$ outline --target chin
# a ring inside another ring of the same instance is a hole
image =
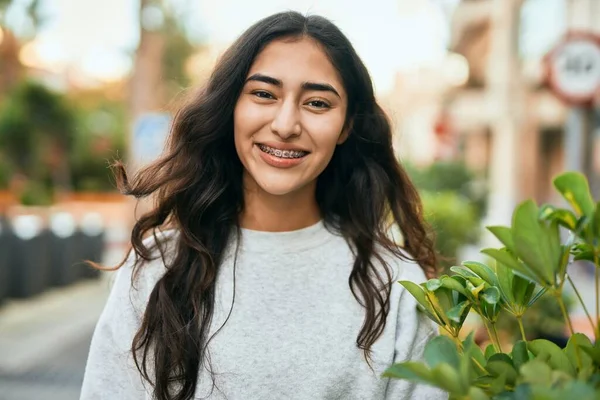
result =
[[[258,185],[262,191],[270,195],[277,196],[283,196],[292,194],[298,192],[302,186],[292,185],[288,183],[276,182],[277,183],[261,182]]]

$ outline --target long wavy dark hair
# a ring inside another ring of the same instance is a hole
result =
[[[276,39],[310,38],[317,41],[339,73],[348,96],[346,126],[350,127],[348,140],[337,147],[330,163],[317,180],[316,197],[325,225],[341,233],[356,254],[353,269],[349,277],[349,288],[365,312],[364,323],[357,335],[356,344],[369,363],[371,347],[383,332],[390,306],[391,272],[380,253],[384,249],[400,257],[410,256],[431,276],[435,269],[436,261],[431,238],[422,217],[421,201],[415,188],[397,160],[392,144],[392,131],[386,115],[376,101],[370,76],[347,38],[331,21],[319,16],[304,16],[296,12],[284,12],[267,17],[250,27],[224,54],[217,64],[205,87],[176,113],[165,154],[156,162],[144,168],[129,180],[122,163],[116,163],[115,172],[119,186],[124,193],[139,198],[152,196],[154,208],[139,218],[132,229],[131,241],[136,261],[134,279],[146,262],[156,257],[142,239],[168,225],[179,231],[166,272],[153,288],[139,329],[133,341],[131,350],[140,373],[152,385],[154,396],[159,400],[188,400],[193,398],[202,365],[206,362],[208,334],[214,308],[215,280],[226,249],[240,230],[238,218],[245,205],[242,182],[243,168],[234,148],[233,116],[234,108],[254,59],[265,46]],[[391,239],[388,230],[391,223],[400,227],[404,240],[402,247]],[[383,274],[373,261],[379,261],[386,267]],[[167,262],[162,251],[160,257]]]

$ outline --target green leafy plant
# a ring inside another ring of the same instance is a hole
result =
[[[441,327],[444,334],[427,343],[424,356],[425,362],[406,362],[395,364],[386,370],[383,376],[399,379],[405,379],[438,387],[448,392],[450,399],[510,399],[557,400],[567,399],[590,400],[600,398],[600,349],[599,338],[600,266],[600,202],[594,203],[585,177],[581,173],[567,172],[555,178],[554,186],[572,208],[564,209],[549,205],[539,207],[532,201],[525,201],[516,207],[510,227],[496,226],[487,228],[502,242],[502,247],[481,250],[495,263],[490,266],[479,262],[465,261],[461,265],[450,268],[451,273],[418,285],[408,281],[399,282],[415,297],[421,310]],[[527,340],[523,317],[542,296],[554,296],[571,334],[566,347],[562,348],[546,339]],[[595,264],[596,314],[591,316],[567,272],[567,266],[574,260],[586,260]],[[594,330],[595,344],[584,334],[575,332],[563,298],[563,292],[567,283],[572,286]],[[472,333],[463,341],[459,336],[467,315],[471,310],[479,315],[492,343],[484,351],[475,344]],[[496,327],[501,312],[516,319],[521,335],[508,352],[503,351]],[[568,233],[567,240],[561,241],[560,226]]]

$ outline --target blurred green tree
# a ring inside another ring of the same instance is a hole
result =
[[[425,218],[435,232],[436,251],[441,256],[439,262],[441,268],[444,272],[455,263],[460,249],[467,244],[476,243],[480,233],[480,221],[486,211],[486,191],[481,179],[462,162],[452,161],[440,161],[421,168],[416,167],[410,164],[405,164],[407,171],[421,195],[424,205]]]
[[[73,145],[75,136],[75,113],[73,107],[69,105],[64,96],[49,89],[43,85],[32,81],[23,81],[12,90],[0,106],[0,147],[3,151],[3,157],[10,161],[14,168],[15,172],[28,178],[39,182],[44,181],[51,183],[53,187],[65,191],[70,190],[71,183],[70,168],[68,157]]]
[[[92,191],[99,192],[116,191],[111,172],[108,167],[111,162],[122,155],[126,146],[127,117],[126,112],[126,105],[124,99],[118,96],[107,96],[107,87],[99,90],[89,90],[74,92],[70,94],[71,99],[78,104],[77,121],[77,129],[72,151],[69,158],[72,167],[73,191]]]

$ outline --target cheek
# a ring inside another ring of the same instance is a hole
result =
[[[314,144],[318,152],[325,156],[333,154],[334,151],[337,145],[343,129],[343,125],[344,121],[343,118],[337,117],[335,118],[323,119],[314,121],[311,125],[308,131],[312,132],[311,136]]]
[[[263,119],[263,113],[260,113],[256,106],[247,100],[240,99],[237,104],[234,110],[234,133],[235,137],[245,137],[252,136],[256,129],[261,126],[261,119]]]

